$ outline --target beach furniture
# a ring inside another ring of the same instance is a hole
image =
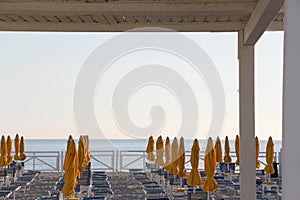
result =
[[[170,200],[170,198],[168,197],[152,197],[148,198],[145,198],[145,200]]]
[[[105,200],[108,198],[105,196],[96,196],[94,197],[87,197],[81,199],[83,200]]]
[[[4,192],[0,192],[0,198],[5,199],[3,200],[9,199],[11,194],[13,193],[8,191],[2,191]]]
[[[143,191],[146,197],[155,196],[162,196],[166,194],[165,190],[164,190],[161,188],[144,188]]]
[[[13,194],[13,199],[15,200],[15,193],[20,190],[21,186],[6,186],[4,187],[0,187],[0,191],[3,192],[12,192]]]

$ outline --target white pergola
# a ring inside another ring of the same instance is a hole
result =
[[[255,151],[250,150],[255,148],[254,66],[254,46],[262,34],[267,30],[274,31],[285,30],[283,105],[283,161],[282,165],[283,179],[283,199],[288,200],[299,200],[298,183],[300,179],[300,152],[298,146],[300,142],[300,108],[299,104],[300,98],[300,0],[285,0],[285,6],[283,0],[0,0],[0,31],[52,31],[75,32],[119,32],[140,27],[163,27],[182,32],[238,32],[239,83],[240,131],[240,154],[241,200],[256,200],[255,165]]]

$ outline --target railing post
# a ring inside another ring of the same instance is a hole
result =
[[[120,171],[121,173],[123,164],[121,163],[123,163],[122,152],[121,150],[120,153]]]
[[[33,152],[33,170],[35,170],[35,152]]]
[[[116,172],[119,172],[119,168],[118,170],[119,164],[118,163],[119,161],[118,156],[119,152],[120,151],[116,150],[116,161],[115,159],[116,163]]]
[[[57,152],[56,164],[57,172],[61,171],[60,170],[60,163],[59,165],[60,159],[59,160],[60,155],[60,152]]]
[[[145,151],[143,151],[143,171],[146,171],[146,160],[145,157],[146,159]]]
[[[112,152],[111,165],[112,172],[115,172],[115,151],[113,150]]]
[[[63,168],[64,158],[64,153],[65,152],[61,151],[61,174],[63,172]]]

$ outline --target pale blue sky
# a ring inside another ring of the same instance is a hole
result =
[[[114,35],[107,33],[25,33],[2,32],[0,36],[0,90],[1,94],[0,105],[0,134],[10,134],[21,133],[27,138],[67,138],[68,133],[76,133],[76,127],[73,116],[73,92],[76,79],[81,67],[91,52],[103,42]],[[281,139],[282,68],[283,62],[283,32],[269,32],[264,34],[255,47],[256,103],[256,133],[262,139],[266,139],[270,134],[276,139]],[[226,118],[221,137],[228,135],[233,139],[238,132],[238,71],[237,48],[237,33],[192,33],[186,35],[196,42],[205,50],[216,66],[222,79],[225,90],[226,100]],[[140,117],[149,113],[138,108],[143,107],[145,102],[141,102],[137,93],[135,104],[129,107],[133,120],[142,126],[148,123],[145,117]],[[149,92],[165,96],[166,111],[177,109],[176,103],[160,88],[148,88]],[[171,132],[176,130],[179,117],[175,114],[168,122],[166,132]],[[108,137],[117,138],[126,138],[120,133],[112,126],[107,126]],[[209,122],[205,122],[201,130],[206,130]],[[198,137],[202,138],[203,134],[199,133]],[[207,106],[204,101],[203,108]],[[101,110],[95,110],[96,114]]]

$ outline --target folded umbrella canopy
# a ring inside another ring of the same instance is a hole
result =
[[[20,146],[20,160],[23,161],[26,159],[25,150],[25,145],[23,136],[21,137]]]
[[[82,137],[81,135],[78,142],[78,168],[80,172],[83,172],[86,166],[88,161],[87,162],[86,151],[87,151],[86,146],[84,139],[83,135]]]
[[[216,155],[212,138],[209,138],[207,144],[205,154],[205,158],[204,163],[205,161],[205,167],[206,179],[202,187],[203,191],[208,192],[213,192],[218,188],[218,184],[214,178],[215,171],[216,167]]]
[[[178,173],[178,161],[179,155],[178,142],[176,136],[173,140],[172,145],[172,154],[171,167],[170,174],[175,175],[179,174]]]
[[[165,163],[164,168],[169,171],[171,170],[171,149],[169,137],[166,138],[165,147]]]
[[[217,137],[215,145],[216,155],[216,162],[221,163],[223,161],[222,154],[222,149],[221,142],[219,137]]]
[[[148,154],[147,159],[150,161],[155,161],[154,150],[154,141],[153,136],[150,136],[149,138],[147,147],[146,152]]]
[[[156,158],[155,162],[157,165],[162,167],[163,165],[164,167],[164,158],[163,160],[164,152],[164,142],[162,137],[160,136],[159,136],[156,143]]]
[[[7,139],[6,143],[7,147],[7,165],[10,165],[12,162],[12,141],[10,136],[8,136]]]
[[[225,141],[225,151],[224,162],[227,163],[231,163],[232,162],[232,158],[230,156],[230,146],[228,138],[228,136],[226,136]]]
[[[5,167],[7,164],[7,151],[6,140],[4,135],[2,135],[1,142],[1,152],[0,163],[0,167]]]
[[[267,164],[265,168],[264,167],[264,171],[268,174],[273,174],[275,171],[273,166],[274,156],[274,145],[271,135],[268,140],[267,146],[266,149],[266,160]]]
[[[236,158],[237,158],[236,163],[237,167],[239,165],[240,153],[239,154],[240,148],[239,136],[237,134],[236,136],[235,142],[235,146]]]
[[[16,134],[14,142],[15,150],[14,160],[20,160],[20,139],[18,134]]]
[[[67,146],[67,151],[65,156],[64,165],[65,174],[64,177],[64,185],[62,189],[62,192],[64,196],[69,196],[74,195],[75,191],[74,189],[77,184],[77,179],[76,181],[78,174],[78,156],[76,150],[76,145],[71,135],[69,138]]]
[[[260,145],[258,137],[256,135],[256,168],[259,169],[260,167],[259,157],[260,149]]]
[[[190,173],[188,178],[187,183],[192,186],[201,186],[202,184],[202,182],[200,174],[198,169],[200,157],[200,148],[199,143],[197,139],[195,139],[193,144],[191,154],[190,161],[192,168],[191,172]]]
[[[88,163],[90,160],[90,150],[89,139],[88,135],[86,135],[84,136],[85,140],[87,152],[86,150],[86,157]]]
[[[185,160],[185,150],[184,139],[182,136],[180,140],[179,151],[179,156],[178,160],[179,170],[178,176],[181,178],[187,177],[186,176]]]

